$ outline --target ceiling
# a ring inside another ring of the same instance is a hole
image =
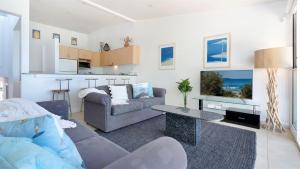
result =
[[[32,21],[34,21],[50,25],[64,28],[84,33],[89,33],[105,26],[120,23],[126,21],[118,17],[82,3],[81,0],[30,0],[30,16]],[[136,20],[141,20],[161,17],[184,14],[202,12],[212,10],[234,8],[232,7],[252,5],[260,3],[265,3],[273,1],[285,1],[283,0],[91,0],[91,1]]]

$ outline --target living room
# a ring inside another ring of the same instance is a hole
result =
[[[0,100],[0,128],[6,127],[15,118],[22,121],[26,115],[30,124],[40,122],[29,116],[37,116],[51,112],[62,117],[60,123],[64,124],[67,140],[77,152],[74,156],[63,157],[62,153],[53,153],[66,161],[73,161],[63,165],[72,168],[151,168],[155,169],[230,168],[292,169],[300,168],[300,130],[298,100],[300,95],[297,89],[299,74],[297,68],[297,0],[230,0],[226,1],[165,0],[161,1],[147,0],[113,0],[21,0],[0,0],[0,62]],[[10,166],[21,169],[22,164],[4,161],[0,168]],[[0,159],[8,159],[9,150],[0,146]],[[2,138],[19,138],[15,132],[1,132]],[[14,110],[10,106],[17,106],[17,110],[27,112],[19,117],[17,112],[13,112],[12,118],[6,113]],[[2,139],[2,145],[13,145],[13,142]],[[36,141],[34,135],[31,139],[33,143],[40,145],[44,141]],[[57,167],[63,166],[61,162],[56,162]],[[50,165],[43,162],[38,167]],[[82,166],[73,167],[82,161]],[[16,149],[14,153],[25,151]]]

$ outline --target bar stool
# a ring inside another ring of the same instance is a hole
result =
[[[94,81],[94,86],[96,89],[97,85],[97,80],[100,80],[97,78],[87,78],[84,80],[88,81],[88,88],[92,87],[91,86],[91,81]],[[81,106],[80,111],[81,109],[81,113],[83,111],[84,99],[83,97],[82,99]],[[87,88],[85,88],[80,89],[83,90]]]
[[[122,81],[123,79],[123,84],[128,84],[130,83],[130,78],[123,78]],[[127,82],[128,83],[126,83],[126,82]]]
[[[52,90],[52,97],[53,101],[57,98],[58,101],[60,95],[63,94],[63,99],[64,101],[65,99],[68,103],[70,114],[71,116],[72,112],[71,105],[70,96],[69,91],[70,93],[70,81],[73,79],[57,79],[55,80],[59,82],[59,89],[56,89]],[[63,89],[62,87],[62,83],[64,82],[67,82],[67,88]],[[67,95],[67,99],[66,100],[66,95]]]
[[[111,81],[113,81],[114,86],[116,83],[116,78],[112,78],[110,79],[106,79],[108,83],[108,85],[111,85]]]

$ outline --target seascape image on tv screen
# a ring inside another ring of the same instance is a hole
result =
[[[202,71],[201,74],[201,95],[210,95],[215,96],[230,97],[239,98],[252,99],[252,91],[253,71],[251,70],[223,70],[219,71]]]

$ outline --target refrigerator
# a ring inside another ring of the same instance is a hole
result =
[[[71,59],[59,59],[59,74],[77,74],[78,72],[78,64],[77,60]]]

